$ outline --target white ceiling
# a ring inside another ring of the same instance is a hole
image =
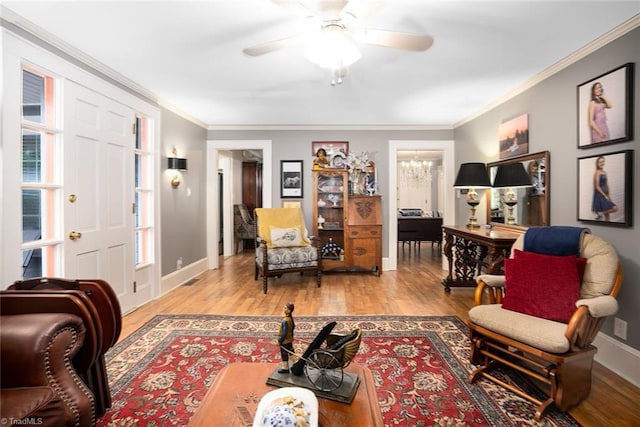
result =
[[[430,50],[418,53],[371,46],[360,46],[363,58],[350,67],[349,74],[342,85],[331,86],[329,73],[306,61],[300,48],[294,47],[257,57],[243,55],[242,48],[301,33],[306,19],[267,0],[210,0],[206,1],[72,2],[28,2],[3,1],[3,20],[28,28],[34,24],[36,32],[44,29],[49,40],[60,39],[149,91],[159,102],[210,126],[451,126],[462,121],[516,90],[550,67],[631,18],[638,20],[640,1],[472,1],[388,0],[383,7],[368,23],[368,27],[432,35],[436,41]]]

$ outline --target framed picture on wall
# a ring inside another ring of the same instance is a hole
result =
[[[528,118],[528,114],[521,114],[521,115],[505,121],[499,125],[499,158],[504,159],[525,154],[529,152],[529,139]]]
[[[633,149],[605,154],[578,158],[578,221],[597,223],[601,224],[625,226],[630,227],[632,222]]]
[[[332,156],[338,153],[344,154],[345,158],[348,153],[348,141],[313,141],[312,144],[312,155],[317,156],[318,149],[324,149],[326,153],[327,158],[332,158]]]
[[[303,198],[303,160],[281,160],[281,198]]]
[[[581,84],[577,87],[578,107],[578,148],[586,148],[632,140],[633,134],[633,97],[634,63],[629,63],[624,65]]]

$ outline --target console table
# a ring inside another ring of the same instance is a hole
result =
[[[512,246],[515,241],[525,230],[521,230],[497,226],[490,228],[483,228],[471,229],[464,226],[442,226],[445,239],[444,253],[448,261],[448,276],[441,281],[445,291],[449,292],[451,287],[476,287],[475,277],[483,272],[489,274],[502,274],[504,258],[508,257]]]

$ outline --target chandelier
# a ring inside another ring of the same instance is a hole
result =
[[[413,160],[400,162],[400,173],[402,181],[417,184],[423,184],[431,180],[432,176],[431,169],[431,161],[413,159]]]
[[[333,23],[323,27],[321,31],[316,33],[309,38],[304,53],[307,59],[313,63],[323,68],[330,69],[332,76],[331,85],[341,84],[349,66],[359,60],[362,56],[353,40],[345,30],[343,25],[337,23]]]

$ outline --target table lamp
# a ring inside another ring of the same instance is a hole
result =
[[[470,206],[471,214],[467,228],[479,228],[477,220],[475,216],[476,208],[480,201],[476,189],[481,188],[490,188],[491,184],[487,169],[485,163],[474,162],[461,164],[454,184],[454,188],[459,189],[468,189],[466,197],[467,204]]]
[[[530,175],[526,171],[523,164],[520,161],[515,163],[498,166],[495,178],[492,186],[495,188],[506,188],[506,191],[504,195],[504,202],[508,207],[508,216],[505,223],[512,225],[516,224],[515,218],[513,215],[513,210],[518,200],[514,188],[521,188],[533,186]]]

